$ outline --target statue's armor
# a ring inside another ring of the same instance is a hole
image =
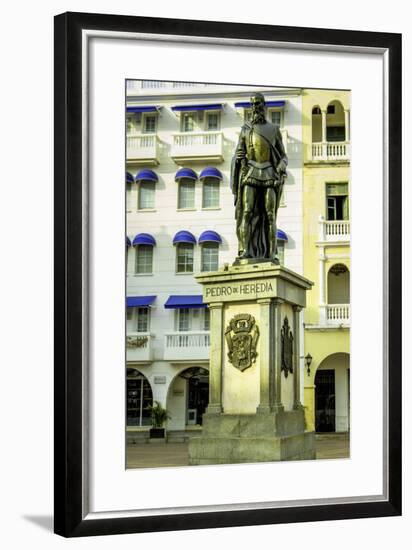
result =
[[[262,125],[260,124],[253,124],[245,140],[247,163],[245,173],[241,183],[244,185],[250,185],[260,187],[275,187],[275,183],[277,178],[276,173],[271,161],[271,151],[269,142],[260,134],[259,129]]]
[[[251,130],[246,144],[247,158],[250,160],[256,161],[258,163],[268,162],[270,159],[270,149],[267,140],[263,138],[260,134],[255,131],[255,127],[258,130],[260,125],[254,125]]]

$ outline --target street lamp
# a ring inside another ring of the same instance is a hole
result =
[[[309,375],[310,377],[310,366],[312,362],[312,357],[309,352],[305,357],[305,362],[307,370],[308,377]]]

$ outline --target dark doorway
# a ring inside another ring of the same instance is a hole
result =
[[[153,404],[152,391],[149,383],[145,376],[135,369],[127,368],[127,385],[126,389],[127,411],[127,426],[147,426],[151,425],[151,415],[148,406]]]
[[[315,391],[316,406],[315,427],[316,432],[335,432],[335,370],[318,370],[316,374],[315,381],[316,388]]]
[[[209,402],[209,374],[206,369],[199,367],[191,367],[179,375],[187,380],[187,417],[186,421],[187,425],[202,425],[202,418]]]

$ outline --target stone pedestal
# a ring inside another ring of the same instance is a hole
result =
[[[192,437],[189,444],[189,464],[241,463],[315,458],[314,433],[305,431],[304,411],[300,399],[299,342],[300,311],[306,306],[306,291],[311,288],[312,283],[294,272],[268,262],[256,263],[246,262],[220,271],[198,275],[196,279],[203,287],[203,299],[210,307],[210,375],[209,406],[203,417],[203,428],[201,437]]]

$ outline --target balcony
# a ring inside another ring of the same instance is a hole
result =
[[[312,143],[311,150],[311,158],[312,162],[328,162],[349,161],[350,157],[350,142],[345,141],[343,142],[326,142]]]
[[[152,80],[127,80],[127,95],[140,94],[149,92],[153,92],[155,93],[161,91],[187,90],[189,91],[195,88],[201,89],[204,88],[216,87],[216,85],[203,83],[179,82],[160,81]]]
[[[320,316],[320,325],[327,327],[340,326],[350,326],[350,304],[327,304],[323,306],[320,306],[319,310]]]
[[[205,361],[209,361],[210,339],[210,335],[209,331],[200,331],[196,332],[174,332],[165,334],[164,355],[164,359],[171,361],[197,361],[201,360]]]
[[[127,134],[127,162],[139,165],[159,165],[159,148],[160,142],[158,136],[155,134]]]
[[[319,222],[319,241],[324,242],[346,242],[350,240],[350,222],[347,220],[332,220],[334,221],[325,220],[321,215]]]
[[[151,362],[153,357],[152,348],[153,340],[154,336],[149,333],[139,332],[135,332],[131,333],[127,333],[126,341],[127,357],[127,361],[145,362],[147,363]]]
[[[223,132],[205,131],[207,132],[186,132],[173,134],[172,138],[171,157],[178,164],[184,164],[187,162],[211,162],[218,163],[223,161]]]

